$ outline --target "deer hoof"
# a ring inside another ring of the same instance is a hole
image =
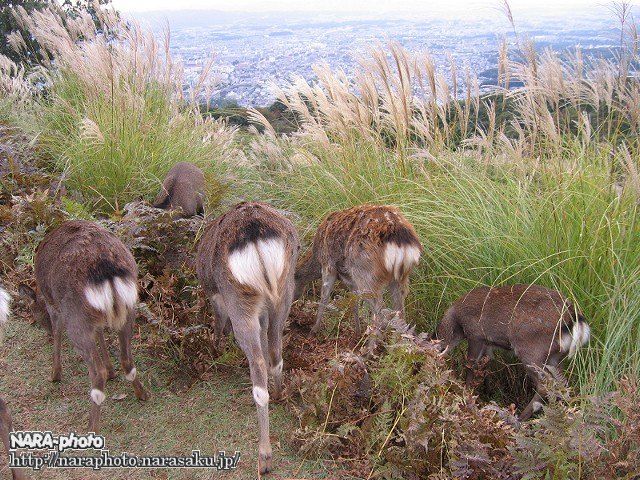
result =
[[[259,453],[259,471],[261,475],[269,473],[272,469],[272,455],[271,451],[267,452]]]

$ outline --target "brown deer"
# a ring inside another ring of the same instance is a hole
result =
[[[423,248],[413,227],[397,208],[389,206],[363,205],[331,213],[323,220],[313,240],[312,249],[301,261],[296,273],[296,300],[300,296],[306,284],[322,277],[321,297],[312,333],[317,333],[321,326],[324,313],[335,282],[338,278],[356,294],[364,296],[375,316],[383,307],[383,290],[387,286],[391,295],[394,309],[400,311],[403,318],[410,274],[414,266],[418,264]],[[356,336],[362,336],[358,312],[358,301],[354,305],[354,317]]]
[[[590,328],[581,314],[577,312],[571,303],[558,292],[541,286],[520,284],[501,287],[480,287],[472,290],[459,299],[449,308],[438,326],[436,335],[446,353],[464,339],[468,341],[467,360],[469,368],[466,377],[467,386],[473,386],[474,366],[486,355],[490,355],[495,347],[512,351],[524,365],[536,388],[536,393],[519,417],[524,421],[542,408],[542,372],[547,371],[558,380],[565,381],[558,366],[565,357],[575,355],[577,349],[589,341]]]
[[[2,441],[8,460],[10,456],[9,447],[10,449],[10,433],[13,429],[11,416],[2,398],[0,398],[0,438]],[[10,296],[0,285],[0,335],[1,335],[10,313]],[[27,476],[23,469],[11,469],[13,480],[23,480],[27,478]]]
[[[282,386],[282,338],[284,326],[292,303],[294,290],[294,271],[299,249],[299,239],[293,224],[273,207],[260,203],[240,203],[221,216],[209,223],[203,235],[197,254],[197,276],[214,310],[216,318],[215,329],[216,338],[220,339],[230,318],[235,338],[248,359],[255,403],[257,407],[259,434],[259,473],[266,473],[272,469],[272,449],[269,438],[268,401],[268,373],[273,377],[273,398],[280,398]]]
[[[164,180],[160,191],[154,201],[153,206],[157,208],[170,209],[181,208],[185,218],[204,213],[203,200],[205,189],[205,179],[204,174],[200,168],[193,164],[188,162],[179,162],[172,167],[167,174]]]
[[[54,349],[53,358],[52,381],[61,381],[61,335],[64,327],[72,344],[88,365],[92,386],[90,397],[92,402],[89,421],[89,431],[97,432],[99,428],[101,405],[105,399],[104,389],[106,380],[115,376],[104,337],[104,328],[117,331],[119,336],[121,365],[128,381],[132,382],[136,396],[141,400],[146,400],[148,395],[138,378],[131,351],[131,337],[136,314],[138,269],[132,254],[116,236],[97,224],[85,221],[67,221],[54,230],[47,233],[36,249],[35,260],[36,292],[22,284],[21,293],[31,298],[34,316],[42,323],[49,323],[52,328]]]

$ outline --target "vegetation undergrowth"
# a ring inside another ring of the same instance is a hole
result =
[[[164,173],[177,161],[192,161],[207,171],[213,202],[234,202],[240,198],[274,202],[290,215],[307,241],[327,212],[367,202],[396,204],[415,226],[426,251],[412,279],[407,318],[417,331],[429,334],[451,302],[474,286],[533,282],[560,290],[580,308],[592,329],[591,343],[565,366],[573,389],[557,385],[541,418],[523,426],[516,423],[512,406],[523,381],[509,364],[499,376],[512,379],[482,402],[462,387],[423,334],[375,325],[356,347],[291,336],[286,349],[291,360],[313,351],[319,357],[295,371],[287,391],[301,425],[294,434],[304,454],[317,450],[348,458],[365,477],[390,478],[630,478],[639,473],[637,380],[640,376],[640,205],[638,37],[626,3],[617,10],[624,31],[614,60],[585,59],[579,50],[568,53],[541,52],[524,39],[500,48],[500,85],[490,92],[480,92],[477,79],[451,64],[453,85],[428,53],[409,53],[397,44],[373,49],[353,78],[318,65],[314,84],[297,78],[279,92],[278,105],[296,127],[282,136],[259,109],[248,110],[249,128],[240,135],[197,103],[206,96],[207,67],[191,94],[184,90],[181,69],[151,35],[100,8],[95,16],[64,17],[54,9],[41,14],[15,13],[48,54],[39,66],[25,67],[0,57],[0,123],[24,128],[42,169],[16,170],[10,161],[0,163],[4,172],[0,220],[8,233],[2,243],[2,273],[12,282],[30,280],[33,249],[46,228],[65,218],[96,218],[117,232],[133,250],[141,267],[141,318],[146,319],[145,341],[196,377],[207,371],[217,353],[211,350],[211,332],[191,264],[202,220],[182,222],[131,200],[151,200]],[[217,362],[239,362],[237,352],[228,348]],[[345,313],[331,329],[348,340],[351,330],[340,325]],[[309,304],[296,305],[296,318]],[[20,50],[20,38],[14,35],[11,42]],[[335,303],[344,311],[351,300]]]
[[[292,110],[300,129],[290,136],[277,136],[257,110],[252,119],[265,125],[263,136],[252,144],[253,177],[262,185],[263,195],[298,215],[301,231],[308,239],[323,216],[333,210],[367,202],[395,204],[415,226],[426,250],[410,288],[409,319],[422,330],[432,331],[449,303],[477,285],[537,283],[560,290],[580,307],[592,328],[592,341],[567,368],[583,394],[607,393],[623,376],[640,374],[640,302],[639,183],[637,104],[640,86],[635,68],[638,64],[637,36],[625,3],[619,9],[625,34],[614,60],[584,59],[579,51],[562,57],[553,51],[538,52],[531,43],[520,39],[511,56],[505,43],[500,54],[501,85],[490,94],[482,94],[471,76],[451,87],[428,53],[410,53],[394,43],[387,50],[375,49],[352,80],[325,67],[316,67],[317,84],[298,79],[280,91],[278,100]],[[474,120],[472,129],[461,125],[461,119]],[[517,79],[523,86],[508,90],[509,84]],[[457,80],[455,64],[450,73]]]

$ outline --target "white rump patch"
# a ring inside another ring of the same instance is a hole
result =
[[[0,326],[7,322],[10,312],[10,304],[11,298],[9,294],[4,289],[0,288]]]
[[[567,352],[570,350],[572,342],[573,342],[573,337],[570,333],[561,332],[560,344],[560,348],[562,352]]]
[[[136,282],[130,279],[123,279],[119,277],[115,277],[113,280],[113,285],[117,295],[120,300],[123,304],[129,308],[135,307],[138,297],[137,287]]]
[[[110,282],[107,280],[98,285],[91,285],[86,287],[84,292],[88,303],[97,310],[107,313],[112,311],[113,307],[113,293]]]
[[[125,374],[125,379],[131,382],[132,382],[135,380],[137,373],[137,371],[135,367],[127,374]]]
[[[97,285],[90,285],[85,288],[85,296],[87,301],[91,307],[106,314],[108,326],[116,330],[120,330],[126,321],[127,311],[134,308],[137,302],[137,285],[135,281],[130,279],[118,277],[114,277]]]
[[[573,324],[571,334],[563,334],[560,340],[560,347],[562,352],[568,352],[568,357],[574,357],[578,349],[588,343],[590,336],[590,326],[585,322],[581,321],[577,321]]]
[[[269,401],[269,396],[268,391],[263,388],[258,386],[253,386],[253,395],[255,402],[258,406],[263,407],[267,405]]]
[[[278,297],[278,282],[284,270],[285,262],[285,251],[283,241],[276,237],[247,244],[244,248],[236,250],[229,255],[228,263],[231,273],[238,282],[251,287],[274,300]]]
[[[580,346],[584,346],[585,345],[589,342],[590,338],[590,329],[589,325],[585,323],[581,323],[582,325],[580,339]]]
[[[104,392],[101,391],[97,389],[92,389],[90,392],[90,396],[92,401],[98,406],[102,404],[106,398]]]
[[[392,272],[395,279],[400,279],[403,272],[407,272],[419,262],[420,256],[420,250],[418,247],[411,245],[406,245],[400,246],[393,242],[389,242],[386,246],[385,253],[385,266],[388,272]]]
[[[532,405],[532,410],[534,413],[537,412],[542,409],[543,406],[542,403],[535,401]]]

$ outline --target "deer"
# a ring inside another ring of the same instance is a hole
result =
[[[31,301],[32,312],[36,320],[42,324],[50,325],[53,338],[53,360],[51,381],[58,382],[62,379],[61,346],[62,330],[66,329],[69,340],[88,366],[91,383],[90,399],[89,432],[99,432],[101,407],[106,397],[104,392],[106,380],[116,377],[104,336],[105,328],[118,332],[120,348],[120,362],[126,378],[132,385],[137,398],[144,402],[149,396],[138,376],[131,350],[131,341],[136,314],[138,269],[133,256],[127,247],[112,233],[95,223],[86,221],[67,221],[47,233],[36,249],[34,262],[36,282],[35,291],[26,285],[20,285],[20,293]]]
[[[204,213],[203,200],[205,188],[205,176],[201,169],[192,163],[186,162],[179,162],[172,167],[167,174],[164,180],[160,191],[153,202],[153,207],[164,209],[172,209],[181,208],[183,217],[191,217]]]
[[[387,287],[392,297],[393,308],[404,318],[405,300],[408,293],[409,277],[413,269],[419,262],[423,249],[414,228],[397,208],[391,206],[373,205],[360,205],[348,209],[332,212],[324,218],[314,237],[311,250],[302,258],[295,274],[296,286],[295,299],[301,297],[304,287],[310,282],[322,277],[321,296],[315,323],[310,332],[316,335],[321,327],[324,313],[335,283],[338,278],[354,293],[365,298],[375,316],[383,307],[383,291]],[[356,337],[362,335],[358,309],[358,300],[355,301],[353,311]]]
[[[466,385],[472,389],[475,375],[474,368],[483,357],[490,356],[495,348],[512,351],[524,365],[528,376],[533,382],[536,391],[532,399],[519,416],[520,421],[528,420],[532,415],[542,409],[544,389],[542,382],[547,371],[558,381],[566,381],[558,366],[564,358],[575,356],[577,350],[588,342],[590,335],[590,328],[584,318],[569,301],[557,291],[538,285],[517,284],[512,286],[492,287],[483,286],[472,290],[453,303],[444,315],[437,328],[436,339],[440,340],[440,347],[445,355],[464,339],[468,341]]]
[[[13,429],[11,415],[4,401],[0,396],[0,438],[2,442],[8,459],[10,458],[10,433]],[[10,312],[10,303],[11,297],[4,288],[0,285],[0,334],[1,334],[8,320]],[[23,469],[12,468],[11,470],[13,480],[26,480],[28,477]]]
[[[196,263],[197,276],[215,315],[214,331],[216,339],[221,339],[229,319],[236,341],[248,359],[254,400],[258,417],[259,451],[258,464],[261,475],[272,470],[272,448],[270,443],[268,406],[270,398],[268,387],[268,376],[273,380],[272,399],[277,400],[281,396],[283,379],[282,339],[285,322],[288,317],[294,294],[294,272],[300,245],[297,232],[290,220],[268,204],[253,202],[244,202],[237,205],[207,225],[198,248]]]

